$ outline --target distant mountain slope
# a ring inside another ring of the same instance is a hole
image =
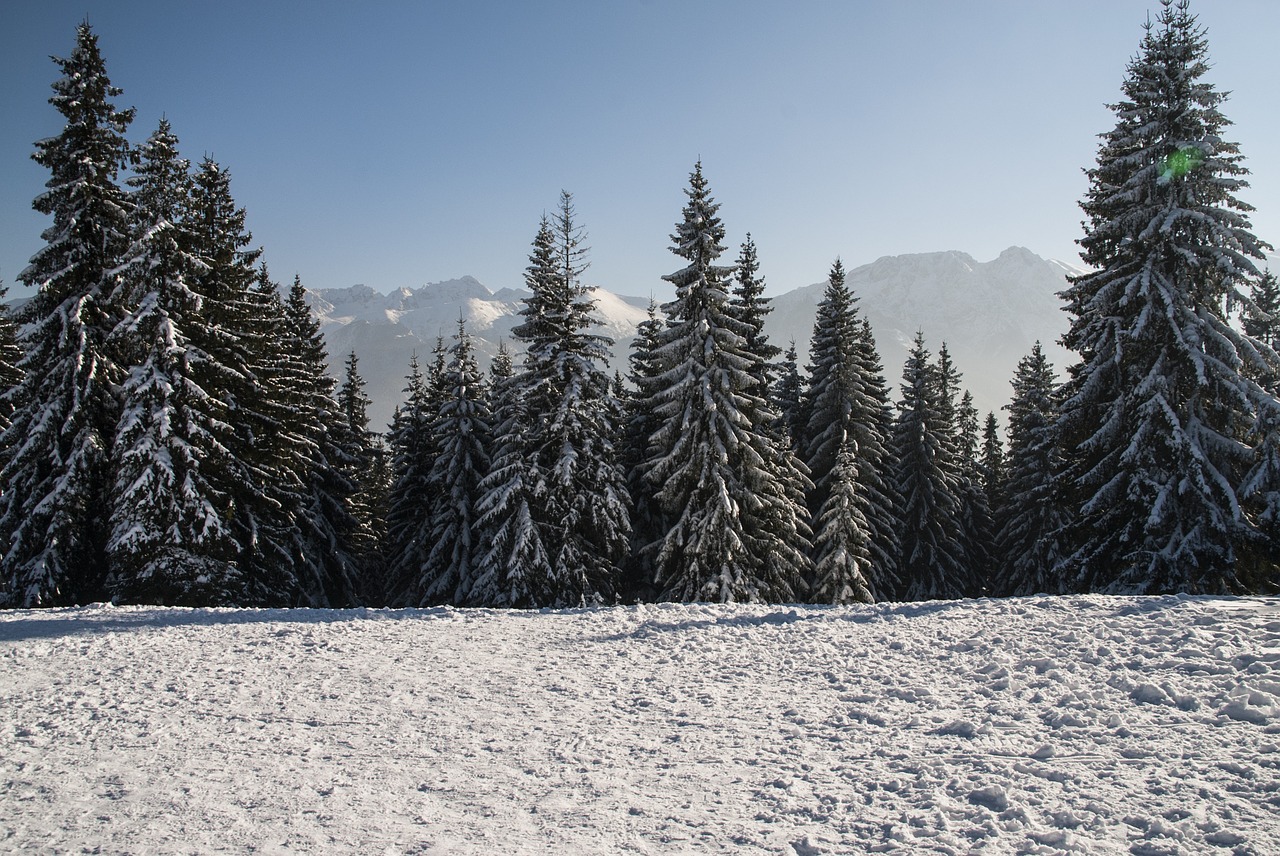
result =
[[[1069,355],[1055,344],[1068,323],[1056,294],[1066,286],[1067,265],[1042,259],[1024,248],[1009,248],[993,261],[981,263],[958,251],[886,257],[848,272],[848,280],[874,328],[884,365],[896,399],[902,366],[915,331],[924,330],[932,352],[945,340],[981,411],[997,410],[1009,399],[1009,381],[1017,362],[1039,338],[1061,372]],[[373,402],[370,412],[373,428],[384,428],[402,394],[410,357],[415,351],[425,366],[438,336],[449,340],[462,317],[484,356],[492,357],[501,341],[510,341],[526,292],[509,289],[494,292],[470,276],[384,294],[363,285],[313,292],[311,302],[327,339],[333,372],[340,378],[345,355],[355,350]],[[821,283],[776,296],[766,328],[774,344],[784,348],[793,338],[805,362],[816,308],[825,284]],[[616,340],[614,367],[625,371],[627,353],[637,325],[647,317],[648,298],[628,297],[597,288],[599,331]]]
[[[1073,356],[1056,343],[1069,321],[1056,294],[1066,287],[1066,274],[1079,272],[1060,262],[1045,260],[1026,249],[1014,246],[990,262],[978,262],[963,252],[954,251],[884,257],[848,272],[847,281],[857,298],[862,313],[871,321],[886,374],[897,400],[902,367],[917,330],[923,331],[930,350],[934,355],[944,340],[980,411],[999,411],[1011,395],[1009,383],[1018,361],[1039,339],[1060,374]],[[794,337],[804,366],[817,303],[821,300],[826,283],[819,283],[779,296],[773,300],[774,311],[765,325],[773,343],[783,348]]]
[[[355,350],[372,404],[370,411],[371,427],[380,430],[388,424],[396,404],[401,402],[411,356],[415,353],[425,369],[439,336],[448,344],[457,330],[459,319],[465,319],[467,330],[477,338],[477,346],[485,362],[495,354],[502,340],[512,345],[512,329],[519,324],[524,292],[509,289],[493,292],[472,277],[466,276],[413,289],[402,288],[385,295],[363,285],[311,292],[311,304],[327,342],[333,374],[341,379],[346,355]],[[626,298],[596,288],[595,292],[601,324],[595,330],[619,341],[622,356],[639,323],[647,317],[648,299]]]

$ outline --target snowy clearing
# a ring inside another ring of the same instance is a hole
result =
[[[108,607],[0,614],[0,848],[11,851],[191,852],[634,853],[711,852],[809,854],[862,852],[1119,853],[1280,853],[1280,600],[1088,596],[840,608],[658,605],[567,612],[194,610]]]

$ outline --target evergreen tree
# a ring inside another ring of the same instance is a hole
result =
[[[523,322],[512,332],[526,347],[523,371],[515,376],[510,394],[518,400],[526,425],[521,435],[506,435],[505,424],[492,478],[484,488],[506,491],[502,479],[516,475],[511,458],[518,453],[526,460],[516,468],[540,502],[503,508],[513,514],[532,513],[537,536],[551,564],[545,569],[492,568],[486,577],[512,580],[521,574],[549,572],[548,579],[529,578],[520,588],[535,600],[529,605],[570,606],[593,602],[610,602],[617,596],[621,565],[628,553],[630,530],[625,476],[614,444],[620,433],[621,413],[610,387],[607,365],[609,339],[588,332],[596,305],[580,278],[587,265],[581,229],[575,224],[571,195],[565,192],[554,218],[541,222],[525,277],[531,293],[522,312]],[[490,532],[510,524],[498,518],[498,505],[487,502]],[[494,550],[490,555],[495,560],[514,553]]]
[[[306,291],[296,274],[283,308],[282,362],[273,377],[277,396],[287,404],[287,421],[282,427],[292,459],[290,465],[300,486],[293,522],[298,564],[299,585],[308,604],[318,607],[345,607],[356,603],[360,577],[351,540],[359,525],[352,512],[352,498],[358,488],[348,473],[353,462],[346,422],[335,397],[336,381],[327,373],[328,360],[323,337],[306,301]]]
[[[1275,275],[1266,269],[1260,277],[1251,284],[1251,304],[1247,309],[1242,323],[1245,333],[1274,350],[1280,347],[1280,286]]]
[[[232,430],[227,442],[232,466],[218,487],[230,497],[241,589],[232,599],[240,605],[273,606],[295,605],[300,602],[293,534],[293,513],[286,500],[300,495],[301,485],[294,470],[283,464],[292,452],[289,438],[282,436],[288,417],[278,395],[281,384],[269,381],[282,354],[283,307],[274,284],[258,265],[262,250],[253,247],[244,209],[236,205],[230,189],[230,174],[207,156],[194,171],[189,214],[183,226],[192,235],[193,251],[203,265],[194,283],[206,322],[195,345],[208,355],[206,388],[217,390]]]
[[[1057,383],[1055,374],[1038,341],[1029,355],[1021,359],[1012,382],[1013,396],[1009,405],[1007,502],[996,541],[996,552],[1005,577],[1001,593],[1018,596],[1039,593],[1062,594],[1064,582],[1056,575],[1060,561],[1058,533],[1066,520],[1057,480],[1063,466],[1054,431],[1057,415]]]
[[[794,449],[799,448],[798,439],[802,432],[806,421],[802,415],[802,383],[798,367],[798,358],[795,341],[792,340],[783,357],[773,392],[773,401],[779,416],[779,424]]]
[[[1005,488],[1007,479],[1007,469],[1004,449],[1000,436],[1000,425],[994,412],[989,412],[984,423],[979,466],[982,488],[986,498],[987,504],[993,515],[993,523],[998,531],[1000,523],[999,517],[1007,503]]]
[[[864,532],[867,566],[861,573],[874,596],[886,597],[894,590],[896,578],[893,490],[889,485],[886,445],[889,431],[888,395],[870,327],[858,315],[856,298],[846,284],[843,265],[838,258],[832,266],[824,296],[818,307],[811,348],[810,380],[801,406],[807,420],[798,437],[815,484],[808,499],[817,531],[832,493],[856,494]],[[838,469],[835,465],[845,446],[850,446],[847,465]],[[836,485],[838,478],[853,478],[853,485]]]
[[[218,382],[227,382],[198,343],[210,339],[195,283],[205,265],[189,251],[194,239],[181,225],[190,199],[189,163],[178,156],[177,139],[163,119],[139,153],[133,185],[134,240],[119,271],[117,302],[131,310],[112,335],[116,352],[133,367],[121,387],[122,410],[113,438],[110,559],[112,595],[126,602],[197,606],[232,605],[240,589],[234,536],[229,527],[230,499],[225,489],[232,466],[226,408],[220,400]]]
[[[894,420],[889,391],[870,322],[862,318],[854,346],[854,356],[862,392],[855,409],[856,417],[851,421],[858,443],[858,481],[860,494],[866,498],[865,514],[867,518],[871,567],[869,581],[873,595],[878,599],[888,599],[900,586],[898,527],[898,509],[900,501],[893,475],[893,463],[890,448]]]
[[[992,510],[988,503],[979,453],[978,412],[973,403],[972,395],[967,390],[963,393],[957,413],[956,458],[958,474],[956,493],[959,506],[961,529],[964,537],[965,559],[968,579],[967,594],[976,597],[994,594],[998,587],[998,575],[993,567],[993,555],[995,535]]]
[[[477,510],[480,497],[480,484],[489,467],[489,418],[486,389],[473,354],[471,340],[461,319],[454,343],[449,349],[449,357],[442,383],[447,395],[434,417],[431,428],[436,455],[429,477],[432,500],[430,508],[431,547],[409,602],[424,606],[437,603],[466,604],[471,600],[471,589],[478,575],[482,549]]]
[[[745,350],[755,361],[749,372],[755,382],[749,393],[754,397],[768,402],[779,369],[773,362],[783,351],[770,343],[764,329],[765,319],[772,310],[770,306],[771,300],[763,296],[765,281],[761,274],[757,248],[749,232],[742,245],[734,270],[734,287],[730,305],[737,318],[745,325]]]
[[[1222,139],[1228,123],[1219,108],[1226,97],[1201,78],[1208,69],[1206,39],[1184,0],[1164,0],[1156,23],[1148,22],[1138,55],[1129,64],[1113,130],[1104,135],[1083,207],[1087,218],[1082,257],[1093,272],[1074,278],[1064,295],[1073,318],[1063,342],[1082,357],[1071,372],[1058,430],[1065,447],[1074,516],[1066,533],[1071,549],[1064,568],[1072,588],[1118,592],[1232,592],[1242,590],[1241,564],[1260,542],[1255,509],[1241,502],[1240,489],[1280,404],[1253,379],[1274,370],[1274,358],[1228,323],[1229,307],[1248,304],[1239,289],[1259,276],[1251,258],[1260,258],[1265,245],[1251,234],[1246,205],[1236,197],[1247,175],[1237,144]]]
[[[367,605],[381,605],[385,603],[383,592],[381,547],[385,540],[385,524],[388,466],[385,448],[378,434],[369,429],[368,407],[371,402],[365,391],[367,384],[359,372],[357,353],[353,350],[345,357],[343,380],[337,392],[339,439],[346,465],[345,475],[355,488],[350,500],[355,526],[350,536],[351,548],[358,572],[358,600]]]
[[[24,312],[22,379],[9,398],[14,414],[0,442],[4,449],[0,499],[0,605],[48,606],[100,600],[105,594],[109,458],[120,407],[113,392],[122,375],[106,343],[122,313],[111,301],[114,273],[130,243],[128,198],[115,179],[129,148],[124,134],[134,112],[117,110],[110,101],[122,92],[110,84],[95,36],[86,22],[77,27],[76,46],[68,58],[55,60],[62,73],[49,100],[66,121],[61,133],[37,143],[33,159],[51,172],[46,191],[34,200],[33,209],[54,219],[42,235],[45,243],[19,278],[39,291]]]
[[[871,558],[870,525],[866,515],[867,497],[859,490],[857,445],[847,440],[840,446],[831,474],[831,488],[816,518],[814,545],[814,578],[810,598],[813,602],[837,604],[874,602],[871,582]]]
[[[945,386],[938,376],[940,371],[930,364],[923,334],[919,333],[904,367],[903,396],[900,402],[892,440],[895,487],[900,498],[898,539],[900,547],[900,592],[904,600],[945,599],[963,597],[967,573],[956,492],[957,475],[951,449],[952,438],[948,435],[939,400]]]
[[[627,484],[631,499],[632,547],[623,588],[627,595],[647,602],[657,594],[653,587],[652,553],[643,548],[659,539],[665,530],[661,509],[656,499],[654,486],[645,479],[643,467],[649,452],[649,441],[659,425],[651,405],[656,379],[662,375],[662,366],[657,356],[663,325],[656,301],[650,300],[647,319],[639,324],[631,347],[629,380],[634,392],[627,401],[622,460],[628,479]]]
[[[646,473],[670,526],[655,547],[656,581],[662,598],[671,600],[752,601],[791,601],[801,591],[809,570],[807,529],[804,508],[790,492],[791,477],[778,469],[790,461],[767,425],[777,418],[766,401],[751,393],[755,382],[751,372],[758,359],[745,349],[749,328],[730,307],[727,282],[732,269],[714,264],[723,251],[724,230],[698,163],[692,174],[682,221],[676,225],[673,252],[689,264],[664,278],[677,288],[676,300],[663,307],[668,320],[655,355],[664,370],[654,381],[650,399],[660,426],[651,439]]]
[[[393,605],[419,605],[412,600],[417,581],[421,579],[431,547],[431,523],[428,512],[433,498],[430,474],[435,462],[435,450],[430,429],[434,414],[428,396],[427,383],[423,376],[415,353],[411,359],[404,404],[397,408],[389,432],[391,486],[388,494],[385,601]]]

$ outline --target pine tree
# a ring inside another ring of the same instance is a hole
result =
[[[808,420],[797,436],[815,485],[808,498],[816,532],[820,529],[829,497],[835,493],[856,495],[864,531],[867,567],[861,573],[874,596],[886,597],[895,589],[896,575],[893,490],[889,486],[886,444],[888,436],[888,395],[870,327],[858,315],[856,298],[846,284],[843,265],[838,258],[832,266],[826,290],[817,311],[811,348],[810,378],[801,407]],[[850,459],[843,468],[835,466],[841,453]],[[853,485],[836,484],[839,478],[853,478]],[[819,581],[815,588],[824,590],[830,587]]]
[[[871,560],[870,525],[866,514],[867,497],[859,491],[857,445],[847,439],[840,446],[831,474],[831,488],[816,518],[814,545],[814,580],[810,596],[810,601],[830,604],[870,603],[875,600],[870,581],[872,573]]]
[[[754,397],[768,402],[779,368],[773,362],[783,351],[770,343],[764,329],[765,319],[772,310],[769,298],[764,297],[765,281],[761,274],[757,248],[749,232],[741,246],[734,272],[735,283],[730,305],[738,320],[745,324],[745,351],[754,358],[754,365],[748,370],[755,382],[749,393]]]
[[[609,339],[588,332],[596,306],[580,278],[587,265],[582,231],[575,223],[571,194],[564,192],[554,219],[542,218],[525,278],[531,292],[521,313],[524,320],[512,333],[526,346],[523,370],[515,376],[507,394],[517,399],[525,426],[520,435],[510,435],[504,423],[493,475],[485,484],[486,490],[508,491],[502,480],[517,476],[540,501],[511,506],[485,501],[489,531],[505,530],[513,521],[500,519],[500,513],[531,514],[541,548],[551,563],[547,568],[488,568],[486,578],[513,580],[530,575],[517,589],[536,606],[564,606],[613,601],[617,596],[622,564],[628,553],[630,533],[629,498],[615,443],[620,435],[622,415],[610,388],[607,366]],[[494,548],[489,558],[504,562],[521,551]],[[511,460],[518,455],[525,459],[517,465]],[[543,580],[532,574],[549,573]]]
[[[999,516],[1007,504],[1006,494],[1007,470],[1005,454],[1000,435],[1000,425],[994,412],[989,412],[984,423],[979,466],[982,487],[997,530],[1000,524]]]
[[[231,193],[229,172],[207,156],[194,171],[191,204],[184,227],[192,236],[193,252],[203,264],[194,284],[206,323],[200,338],[192,342],[210,357],[206,367],[211,376],[203,385],[216,392],[227,409],[227,422],[233,428],[226,444],[231,453],[230,469],[218,487],[231,498],[231,526],[236,541],[240,588],[230,599],[241,605],[268,606],[294,605],[300,601],[293,536],[293,509],[281,501],[298,495],[301,489],[295,473],[281,462],[292,451],[282,431],[288,420],[269,377],[280,358],[284,310],[275,287],[259,264],[261,249],[253,247],[244,209],[237,206]]]
[[[958,477],[956,489],[961,529],[963,534],[967,579],[966,594],[975,597],[994,594],[999,585],[998,576],[993,568],[994,528],[992,509],[988,504],[979,454],[978,412],[973,403],[972,395],[967,390],[963,393],[957,413],[956,458]]]
[[[1243,322],[1243,327],[1246,334],[1273,349],[1280,347],[1280,286],[1275,275],[1268,269],[1256,280],[1252,283],[1250,291],[1251,305],[1247,308]]]
[[[793,448],[798,448],[798,439],[806,422],[802,415],[802,382],[798,367],[798,358],[796,343],[793,339],[783,356],[778,375],[772,394],[775,408],[779,414],[779,427],[783,429]]]
[[[422,373],[415,353],[411,359],[404,404],[397,408],[389,432],[391,483],[388,498],[385,585],[385,601],[393,605],[418,605],[412,600],[416,582],[421,578],[431,546],[429,511],[432,500],[432,486],[430,474],[435,462],[435,452],[430,427],[434,413],[428,395],[427,383]]]
[[[115,179],[129,149],[124,134],[134,112],[117,110],[110,100],[122,94],[108,79],[96,36],[85,22],[77,27],[76,46],[68,58],[54,60],[64,75],[54,83],[50,102],[67,121],[61,133],[37,143],[33,160],[50,170],[48,190],[33,201],[34,209],[54,219],[42,235],[45,243],[19,278],[39,292],[24,312],[22,380],[9,399],[15,411],[0,443],[4,450],[0,500],[0,604],[15,606],[52,606],[101,599],[105,593],[109,456],[120,408],[113,392],[122,375],[106,341],[122,314],[111,302],[114,272],[129,245],[129,201]]]
[[[807,529],[803,506],[789,493],[789,478],[779,472],[778,462],[788,460],[765,423],[777,419],[766,401],[750,393],[757,358],[746,351],[748,328],[731,309],[727,285],[732,269],[714,264],[723,251],[724,230],[698,163],[692,174],[682,221],[677,224],[672,251],[689,264],[664,278],[678,289],[676,299],[662,308],[668,320],[655,355],[663,368],[649,399],[661,425],[652,437],[646,473],[670,526],[655,547],[656,582],[663,600],[790,601],[800,592],[809,570]]]
[[[1252,261],[1266,248],[1250,231],[1247,206],[1236,197],[1247,175],[1237,144],[1222,140],[1228,122],[1219,109],[1226,96],[1201,79],[1208,69],[1206,39],[1185,1],[1163,0],[1157,23],[1148,22],[1138,55],[1129,64],[1113,130],[1104,135],[1083,207],[1087,218],[1082,257],[1092,272],[1073,279],[1064,295],[1073,318],[1063,342],[1082,357],[1070,374],[1058,431],[1066,450],[1074,516],[1066,534],[1072,548],[1064,569],[1072,588],[1118,592],[1231,592],[1241,590],[1241,549],[1251,552],[1259,537],[1252,508],[1241,504],[1240,488],[1278,403],[1253,379],[1273,370],[1274,358],[1233,328],[1226,315],[1231,306],[1248,304],[1239,289],[1259,276]]]
[[[645,547],[657,541],[665,530],[661,509],[656,499],[654,486],[645,479],[643,466],[648,457],[650,439],[659,426],[651,405],[656,379],[662,375],[662,366],[657,357],[663,323],[656,301],[650,300],[647,320],[638,325],[629,360],[629,379],[633,393],[626,402],[622,462],[627,474],[628,491],[631,498],[632,546],[629,560],[625,569],[624,593],[631,598],[648,601],[654,598],[652,555]]]
[[[471,339],[461,319],[442,380],[446,395],[431,423],[432,441],[436,454],[429,478],[432,501],[430,508],[431,547],[410,601],[423,606],[436,603],[467,604],[473,599],[471,590],[479,574],[482,546],[477,509],[480,499],[480,483],[489,470],[490,430],[486,388],[473,354]]]
[[[940,410],[941,391],[945,388],[938,369],[930,364],[923,334],[918,334],[904,367],[902,394],[892,440],[895,486],[900,500],[898,523],[900,554],[900,592],[904,600],[945,599],[963,597],[967,573],[956,491],[957,475],[951,449],[952,440]]]
[[[381,549],[385,536],[388,466],[385,447],[377,433],[369,429],[368,405],[372,402],[365,391],[366,383],[358,369],[358,357],[354,349],[345,357],[343,380],[337,392],[339,443],[343,450],[345,476],[354,486],[349,505],[356,525],[350,535],[351,550],[358,572],[358,600],[367,605],[384,605],[382,572],[383,560]]]
[[[276,396],[287,403],[288,422],[282,426],[292,458],[290,465],[300,485],[293,521],[300,586],[308,603],[316,607],[347,607],[358,602],[359,574],[352,541],[359,524],[352,512],[352,498],[358,488],[349,475],[352,460],[345,419],[335,398],[336,382],[327,372],[328,359],[319,324],[312,315],[300,277],[296,275],[284,305],[282,351],[285,362],[275,374]]]
[[[1057,383],[1055,374],[1038,341],[1029,355],[1020,360],[1012,383],[1014,396],[1006,408],[1009,412],[1006,504],[996,542],[996,551],[1005,579],[1001,587],[1003,593],[1016,596],[1039,593],[1062,594],[1064,582],[1056,575],[1060,561],[1058,534],[1065,521],[1058,480],[1062,464],[1054,430],[1057,416]]]
[[[181,226],[190,200],[189,163],[178,155],[177,140],[167,121],[163,120],[139,152],[133,180],[134,240],[120,269],[116,300],[130,311],[112,335],[116,352],[133,367],[121,387],[122,410],[113,438],[109,588],[115,598],[126,602],[197,606],[234,604],[239,587],[234,536],[227,523],[231,512],[226,486],[232,466],[226,410],[217,383],[226,382],[199,343],[210,339],[201,298],[193,288],[205,265],[190,252],[194,238]]]

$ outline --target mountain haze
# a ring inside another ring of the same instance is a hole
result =
[[[847,279],[875,332],[886,375],[896,396],[906,351],[917,330],[923,330],[932,352],[945,340],[980,411],[999,410],[1009,397],[1009,381],[1019,358],[1039,339],[1060,372],[1070,355],[1055,344],[1068,320],[1055,293],[1065,288],[1069,267],[1014,246],[990,262],[979,262],[963,252],[953,251],[884,257],[848,272]],[[449,342],[462,318],[484,358],[492,357],[503,340],[513,347],[511,331],[519,322],[525,291],[505,288],[494,292],[471,276],[410,288],[400,288],[385,295],[365,285],[311,292],[311,303],[326,338],[333,373],[341,378],[343,359],[354,349],[371,398],[371,427],[383,429],[401,399],[411,355],[428,364],[438,336]],[[815,314],[826,283],[819,283],[775,296],[765,329],[774,344],[784,348],[794,339],[804,368]],[[613,367],[625,373],[627,353],[637,325],[647,317],[648,298],[622,296],[596,287],[598,332],[615,340]]]

